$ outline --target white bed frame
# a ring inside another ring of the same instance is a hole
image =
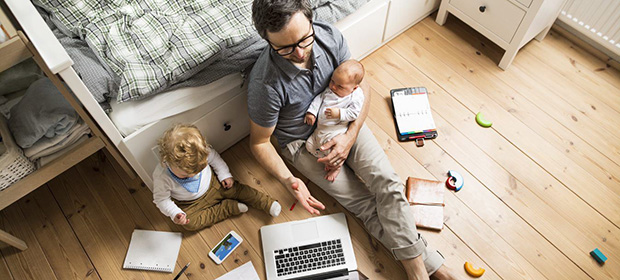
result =
[[[61,76],[94,119],[148,187],[152,188],[152,173],[158,161],[156,150],[156,141],[172,123],[193,123],[202,130],[210,144],[220,152],[228,148],[249,134],[249,119],[247,113],[247,88],[242,86],[242,78],[238,75],[230,75],[206,86],[191,88],[191,90],[203,91],[210,95],[207,102],[191,110],[152,123],[127,136],[123,136],[97,102],[72,67],[73,63],[29,0],[5,0],[7,5],[50,69]],[[335,24],[341,30],[348,42],[353,58],[361,59],[437,9],[440,0],[371,0],[354,13]]]

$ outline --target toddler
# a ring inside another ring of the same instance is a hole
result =
[[[362,64],[355,60],[347,60],[337,67],[332,74],[331,80],[327,89],[315,97],[307,111],[304,122],[309,125],[313,125],[317,121],[317,127],[311,136],[307,139],[306,148],[310,153],[319,158],[326,156],[330,151],[321,151],[320,147],[334,137],[347,131],[349,122],[354,121],[359,115],[364,102],[364,95],[359,85],[364,76],[364,69]],[[325,178],[332,183],[340,172],[341,167],[330,168],[326,165],[327,174]]]
[[[179,124],[167,130],[158,142],[161,159],[161,163],[156,168],[153,174],[154,186],[153,192],[154,202],[163,214],[170,217],[175,224],[181,225],[187,230],[199,230],[213,225],[231,216],[238,215],[248,211],[248,205],[266,212],[274,217],[278,216],[281,210],[280,204],[268,195],[234,180],[227,165],[216,151],[210,147],[198,129],[192,125]]]

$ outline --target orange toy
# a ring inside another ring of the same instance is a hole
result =
[[[485,270],[484,268],[474,268],[471,263],[467,262],[465,262],[464,267],[467,273],[471,276],[476,277],[476,278],[481,276],[484,274]]]

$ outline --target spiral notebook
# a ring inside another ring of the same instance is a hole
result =
[[[166,272],[173,273],[175,265],[180,249],[182,238],[182,234],[178,232],[169,232],[145,230],[135,229],[133,233],[123,267],[125,269],[149,270],[154,271]]]
[[[437,130],[433,119],[429,102],[427,89],[424,87],[412,87],[410,88],[405,88],[393,89],[390,91],[394,117],[396,124],[399,141],[405,141],[414,140],[418,138],[432,139],[437,137]]]

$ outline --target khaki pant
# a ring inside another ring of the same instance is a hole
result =
[[[288,144],[286,148],[282,150],[282,155],[298,170],[305,176],[324,190],[347,209],[361,219],[370,233],[389,249],[397,260],[409,259],[422,255],[427,271],[429,275],[438,270],[445,260],[438,251],[428,248],[426,242],[417,231],[412,211],[404,195],[404,186],[399,177],[395,172],[383,150],[370,130],[364,125],[360,131],[357,139],[350,152],[346,162],[336,180],[332,183],[324,179],[325,172],[323,163],[317,163],[317,159],[304,148],[305,141],[299,140]]]
[[[235,181],[231,188],[225,189],[218,180],[215,174],[212,171],[212,177],[209,188],[205,194],[195,200],[189,201],[174,201],[186,214],[189,219],[189,223],[183,226],[187,230],[194,231],[209,227],[229,217],[241,214],[238,206],[238,202],[244,203],[254,208],[263,210],[268,214],[272,204],[275,200],[266,194],[244,184]]]

